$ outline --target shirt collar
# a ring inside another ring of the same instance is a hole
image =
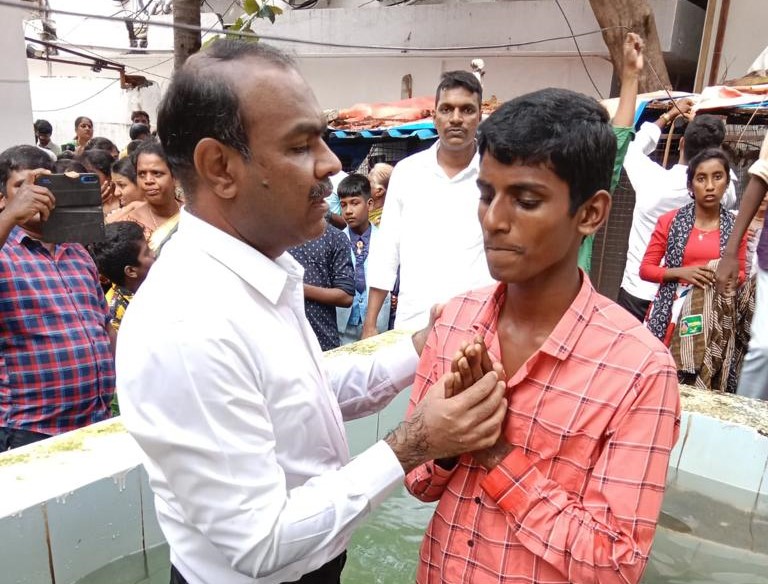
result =
[[[479,151],[476,147],[475,153],[468,166],[448,180],[451,182],[458,182],[469,178],[473,175],[477,175],[479,172],[479,164],[480,162]],[[437,153],[440,147],[439,138],[430,149],[432,156],[431,158],[433,163],[433,172],[447,178],[447,176],[445,172],[438,162],[437,157]]]
[[[304,270],[288,253],[284,253],[273,261],[251,246],[182,209],[179,221],[177,245],[196,245],[205,253],[229,269],[255,289],[273,304],[277,303],[289,280],[302,282]]]
[[[26,240],[32,242],[36,242],[40,241],[34,238],[20,226],[16,225],[12,229],[7,239],[6,240],[18,245],[22,244]]]
[[[561,360],[566,359],[572,352],[582,333],[590,320],[595,307],[596,293],[587,275],[580,269],[582,280],[581,286],[577,295],[539,350]],[[476,318],[473,323],[472,328],[487,339],[495,337],[498,326],[498,317],[506,295],[506,284],[500,282],[480,309]]]

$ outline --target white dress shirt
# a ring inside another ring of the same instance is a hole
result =
[[[655,296],[659,284],[642,280],[639,274],[640,265],[659,217],[670,211],[684,206],[692,201],[687,186],[687,165],[678,164],[666,169],[652,160],[646,155],[655,149],[661,134],[660,128],[655,124],[646,122],[641,127],[628,149],[624,162],[624,167],[636,194],[632,223],[628,240],[627,258],[621,286],[626,292],[638,298],[651,301]],[[736,175],[731,171],[731,179],[722,202],[728,209],[734,206],[736,200],[735,189]]]
[[[476,153],[469,166],[450,179],[437,161],[438,142],[427,150],[415,154],[399,162],[392,173],[383,210],[378,240],[370,249],[368,286],[390,291],[395,283],[398,265],[400,265],[400,283],[395,328],[419,329],[427,324],[430,308],[436,303],[443,302],[465,291],[490,285],[494,282],[489,273],[484,251],[482,233],[478,217],[479,191],[476,184],[480,156]]]
[[[249,246],[182,210],[177,234],[168,243],[122,320],[116,357],[120,405],[124,423],[144,451],[160,525],[170,545],[172,562],[190,584],[248,584],[292,581],[326,563],[345,549],[352,529],[403,480],[403,470],[391,449],[382,440],[351,461],[342,421],[378,411],[412,381],[418,358],[410,339],[373,356],[352,356],[324,362],[318,342],[304,315],[302,267],[286,253],[273,262]]]

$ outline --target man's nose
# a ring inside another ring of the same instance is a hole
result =
[[[316,164],[316,176],[321,179],[323,179],[334,175],[341,171],[342,167],[338,158],[323,139],[322,144],[322,149]]]

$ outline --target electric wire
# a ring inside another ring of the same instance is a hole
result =
[[[484,45],[432,47],[424,47],[381,45],[349,44],[310,40],[273,35],[252,33],[222,29],[207,29],[197,26],[178,23],[155,21],[141,21],[149,26],[182,30],[201,33],[208,32],[225,35],[234,35],[246,38],[334,48],[347,48],[371,50],[392,51],[404,53],[415,52],[435,52],[468,51],[515,48],[597,34],[609,30],[627,27],[621,26],[605,27],[582,33],[563,35],[514,43],[503,43]],[[127,19],[59,9],[51,9],[51,11],[59,14],[99,20],[123,22]],[[27,6],[15,0],[0,0],[0,6],[16,8],[27,10]]]
[[[92,95],[82,100],[70,105],[63,107],[53,109],[39,110],[34,110],[38,113],[48,113],[61,111],[69,109],[75,107],[92,99],[105,91],[119,81],[119,79],[114,79],[109,83],[98,91]]]
[[[574,44],[586,74],[594,89],[600,98],[604,100],[604,97],[597,86],[590,72],[582,53],[570,22],[566,14],[561,5],[559,0],[555,0],[555,2],[564,19],[573,39]]]

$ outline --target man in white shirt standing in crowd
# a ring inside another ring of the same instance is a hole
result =
[[[192,57],[176,72],[159,110],[158,132],[169,161],[187,196],[177,231],[131,304],[122,323],[116,357],[123,422],[144,451],[159,520],[171,550],[172,584],[339,583],[350,533],[403,480],[405,472],[426,461],[481,449],[495,443],[505,411],[504,384],[491,372],[461,395],[446,398],[444,384],[428,396],[425,406],[386,437],[351,461],[342,421],[378,411],[412,380],[426,330],[372,356],[361,355],[324,362],[316,339],[303,313],[302,269],[285,250],[322,234],[331,177],[341,166],[322,138],[327,125],[314,95],[288,56],[262,43],[220,40]],[[172,291],[194,274],[197,294],[179,296]]]
[[[475,136],[481,117],[482,87],[474,75],[464,70],[444,73],[436,92],[434,123],[438,136],[436,144],[399,162],[392,173],[383,212],[377,243],[370,251],[368,276],[370,287],[367,315],[362,334],[363,338],[377,334],[376,319],[387,294],[394,286],[399,264],[400,268],[400,284],[395,324],[397,329],[418,329],[427,323],[431,305],[445,301],[462,292],[492,284],[485,257],[482,235],[477,216],[479,193],[476,183],[479,165]]]
[[[630,145],[623,165],[635,191],[636,197],[628,243],[627,259],[617,302],[642,322],[658,288],[658,284],[642,280],[639,274],[640,265],[659,217],[665,213],[690,203],[691,199],[687,185],[687,161],[706,148],[721,146],[725,136],[725,126],[720,118],[710,115],[698,115],[689,121],[679,145],[680,153],[679,162],[667,170],[647,156],[654,151],[663,129],[680,115],[688,117],[693,104],[692,100],[685,98],[678,101],[654,123],[647,122],[643,124]],[[735,203],[735,175],[731,172],[731,180],[723,200],[725,206],[730,209]]]

